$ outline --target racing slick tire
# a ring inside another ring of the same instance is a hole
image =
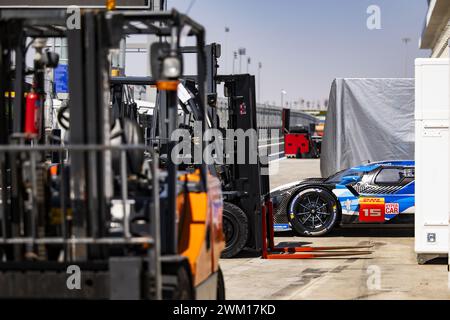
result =
[[[233,204],[225,202],[223,212],[223,227],[226,240],[226,244],[225,248],[222,253],[222,258],[232,258],[239,254],[247,243],[248,235],[248,220],[246,215],[240,208]]]
[[[298,191],[292,198],[288,206],[288,218],[293,230],[301,236],[314,237],[323,236],[329,233],[335,226],[338,221],[339,214],[337,202],[334,196],[326,189],[318,187],[308,187]]]

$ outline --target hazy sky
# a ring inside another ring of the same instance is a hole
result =
[[[337,77],[405,77],[405,46],[402,42],[402,38],[409,37],[411,41],[408,47],[407,76],[414,77],[414,58],[429,56],[429,50],[418,50],[418,43],[424,23],[427,7],[427,0],[241,0],[196,0],[189,14],[207,28],[207,42],[218,42],[223,44],[222,70],[224,74],[228,63],[228,73],[232,72],[233,51],[240,47],[245,47],[252,60],[250,72],[256,74],[258,61],[263,63],[261,101],[280,103],[281,89],[287,90],[287,100],[297,100],[301,98],[312,100],[323,99],[328,97],[332,80]],[[370,5],[378,5],[381,9],[381,30],[368,30],[366,22],[369,16],[366,11]],[[184,13],[189,6],[192,0],[168,0],[168,8],[175,7]],[[231,29],[226,42],[225,25]],[[247,67],[243,62],[243,72]]]

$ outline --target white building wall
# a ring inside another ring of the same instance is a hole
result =
[[[449,56],[449,52],[448,41],[450,38],[450,19],[449,21],[445,27],[442,31],[433,49],[432,50],[432,58],[448,58]]]
[[[449,57],[448,44],[448,40],[450,37],[450,0],[429,0],[429,7],[426,18],[425,25],[420,43],[420,49],[431,49],[432,54],[431,55],[432,58],[442,58]]]

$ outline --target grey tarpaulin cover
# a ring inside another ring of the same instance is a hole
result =
[[[321,172],[323,177],[327,177],[341,170],[361,164],[367,161],[398,160],[414,160],[414,139],[415,129],[414,122],[415,88],[414,79],[335,79],[332,85],[323,141],[321,159]]]

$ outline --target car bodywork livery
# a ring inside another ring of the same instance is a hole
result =
[[[296,184],[272,192],[272,198],[274,205],[275,231],[291,230],[291,219],[295,219],[294,204],[296,198],[304,190],[316,190],[320,192],[329,192],[335,199],[333,210],[337,212],[340,225],[357,224],[378,224],[387,222],[391,223],[408,224],[413,223],[415,200],[414,161],[386,161],[382,162],[371,163],[344,170],[328,178],[308,179]]]

